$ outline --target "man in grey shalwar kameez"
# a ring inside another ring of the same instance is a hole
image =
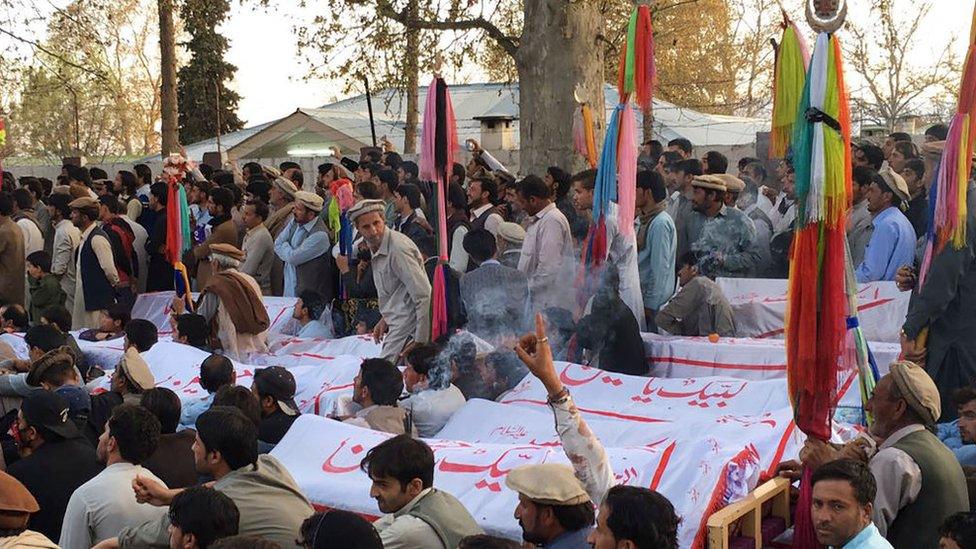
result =
[[[424,268],[423,259],[417,247],[407,236],[385,226],[383,200],[362,200],[351,208],[348,213],[350,220],[365,239],[372,253],[372,271],[378,294],[379,307],[382,317],[374,330],[374,337],[378,342],[382,337],[381,357],[395,363],[401,354],[412,344],[427,342],[430,336],[430,302],[432,289]]]

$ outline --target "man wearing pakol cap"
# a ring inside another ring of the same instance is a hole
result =
[[[914,228],[902,212],[902,207],[906,207],[910,197],[907,184],[903,178],[886,165],[881,171],[873,175],[872,180],[865,193],[869,211],[873,216],[873,231],[865,251],[863,260],[855,271],[855,277],[859,283],[884,280],[889,281],[894,280],[899,267],[913,265],[914,261],[916,238]]]
[[[385,204],[382,200],[361,200],[348,211],[349,219],[364,238],[372,253],[372,268],[382,318],[372,333],[378,342],[382,337],[383,345],[381,357],[394,363],[411,341],[422,343],[428,341],[430,336],[430,310],[431,286],[424,268],[423,259],[416,245],[406,235],[387,229],[384,218]]]
[[[28,522],[32,514],[39,510],[38,502],[27,488],[16,479],[7,473],[0,471],[0,548],[18,549],[25,548],[50,549],[58,549],[58,545],[53,542],[41,533],[28,529]]]
[[[599,548],[629,546],[621,542],[630,541],[630,546],[675,549],[678,519],[670,502],[663,496],[646,488],[615,486],[615,479],[604,447],[582,418],[568,390],[563,384],[555,367],[543,317],[537,313],[534,333],[524,334],[516,348],[519,357],[542,384],[548,394],[547,401],[554,414],[556,432],[571,466],[549,463],[529,465],[512,469],[506,479],[506,486],[519,494],[519,503],[515,511],[525,540],[537,546],[560,549],[573,549],[590,546]],[[655,542],[650,545],[639,544],[637,533],[655,532]],[[600,508],[599,528],[593,529],[594,505]]]
[[[124,404],[115,409],[103,428],[96,451],[98,459],[107,465],[103,471],[77,489],[72,495],[66,509],[59,544],[64,549],[87,549],[102,541],[116,536],[122,528],[134,527],[149,521],[157,521],[166,516],[166,508],[138,504],[132,485],[138,479],[147,479],[165,485],[151,472],[140,465],[153,454],[158,444],[161,429],[159,421],[149,410],[138,405]]]
[[[258,426],[258,444],[259,452],[264,453],[270,452],[284,436],[298,417],[300,413],[294,399],[296,391],[296,383],[293,374],[280,365],[266,368],[259,368],[255,370],[251,390],[258,399],[261,407],[261,420]]]
[[[859,438],[843,452],[866,460],[877,482],[877,493],[874,501],[873,520],[879,531],[896,548],[939,547],[939,526],[948,516],[970,509],[965,476],[954,454],[928,430],[940,417],[940,396],[935,384],[923,368],[911,362],[901,361],[891,364],[889,373],[880,379],[864,408],[875,419],[869,428],[870,435],[879,442],[876,451],[867,440]],[[804,466],[817,468],[821,464],[844,457],[840,451],[824,442],[809,438],[800,453]],[[796,464],[784,465],[780,468],[796,469]]]
[[[16,426],[19,434],[18,451],[21,459],[8,466],[6,471],[25,485],[38,499],[41,509],[30,517],[29,527],[52,539],[59,539],[62,526],[62,522],[69,499],[75,490],[103,470],[96,457],[95,448],[83,437],[71,418],[68,401],[49,391],[36,391],[23,400],[17,417]]]
[[[756,266],[753,270],[753,276],[760,277],[765,275],[771,260],[770,241],[772,237],[771,224],[763,220],[757,220],[746,213],[745,218],[752,226],[755,232],[754,247],[759,256]],[[731,174],[716,174],[726,186],[725,207],[745,212],[738,205],[739,197],[746,189],[746,182],[742,179]],[[761,210],[757,210],[759,215],[766,216]]]
[[[601,504],[614,479],[607,455],[602,445],[583,420],[568,391],[563,385],[555,369],[544,320],[538,313],[535,320],[535,331],[522,337],[516,350],[520,358],[543,384],[549,395],[547,400],[554,414],[557,432],[572,466],[549,463],[524,466],[511,470],[506,479],[506,487],[519,493],[519,503],[514,513],[522,528],[524,541],[550,548],[570,548],[585,547],[595,518],[593,506]]]
[[[260,288],[254,278],[238,270],[245,257],[244,252],[228,244],[215,244],[210,247],[210,259],[214,272],[207,286],[203,288],[196,304],[196,313],[204,317],[211,329],[211,333],[216,333],[225,354],[233,359],[244,360],[251,352],[267,352],[267,330],[270,325],[270,320],[261,298]],[[181,298],[173,299],[172,314],[182,314],[184,306]]]
[[[90,197],[77,198],[69,204],[71,211],[71,220],[81,233],[76,262],[76,284],[72,325],[72,329],[98,328],[100,323],[100,313],[115,303],[115,288],[121,281],[115,265],[111,244],[107,234],[95,224],[99,217],[99,203]]]
[[[84,429],[85,434],[94,444],[103,430],[106,422],[115,408],[124,403],[139,405],[142,393],[155,387],[155,379],[148,365],[135,347],[128,347],[111,375],[109,391],[104,392],[92,397],[89,419]]]
[[[525,238],[526,232],[522,226],[516,223],[506,221],[499,224],[496,237],[497,257],[498,261],[503,265],[517,270],[521,254],[521,249]]]
[[[269,231],[273,239],[277,238],[292,219],[295,196],[298,190],[294,183],[284,178],[279,177],[274,179],[270,192],[270,205],[272,210],[264,222],[265,226]],[[283,295],[284,287],[284,264],[276,255],[272,264],[271,279],[272,295],[279,296]]]
[[[293,217],[282,232],[275,239],[275,254],[284,262],[284,296],[293,297],[306,290],[316,291],[330,303],[335,297],[337,271],[334,259],[329,252],[331,246],[328,230],[319,215],[325,205],[322,197],[308,191],[298,191],[295,195],[295,201],[293,207]]]
[[[210,228],[209,234],[203,242],[192,249],[184,258],[184,262],[191,271],[195,266],[196,278],[196,288],[201,291],[206,288],[213,272],[216,268],[209,259],[212,245],[219,244],[231,245],[236,248],[240,246],[237,224],[231,219],[231,212],[234,206],[234,193],[225,187],[216,187],[211,190],[208,205],[211,218],[208,224]]]
[[[725,205],[726,186],[721,177],[714,175],[701,175],[695,177],[692,182],[694,194],[692,200],[694,210],[702,214],[705,218],[697,239],[691,243],[691,250],[699,255],[699,268],[701,273],[711,278],[722,277],[744,277],[751,276],[759,261],[759,254],[755,244],[755,228],[746,215],[738,209],[730,208]]]

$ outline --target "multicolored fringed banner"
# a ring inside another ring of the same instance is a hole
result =
[[[165,256],[174,269],[174,287],[176,294],[184,300],[188,310],[192,311],[194,307],[191,295],[191,288],[187,271],[181,260],[183,253],[191,249],[193,244],[191,233],[189,210],[186,193],[182,183],[184,176],[190,168],[188,160],[178,154],[172,154],[164,160],[162,175],[168,187],[166,208],[167,216],[167,234]]]
[[[329,186],[331,199],[327,211],[327,225],[334,234],[339,245],[339,254],[347,257],[354,257],[352,226],[347,214],[348,210],[355,203],[352,180],[341,178],[331,182]],[[344,298],[348,297],[340,277],[340,294]]]
[[[847,329],[848,306],[844,281],[846,274],[846,212],[850,194],[850,118],[844,79],[840,44],[835,36],[821,34],[817,39],[797,117],[793,141],[797,204],[796,228],[791,255],[786,333],[789,386],[799,428],[809,435],[826,441],[830,436],[831,407]]]
[[[803,92],[809,60],[809,49],[802,34],[795,24],[784,13],[783,34],[776,52],[774,75],[773,108],[769,157],[774,158],[786,158],[792,140],[797,112]]]
[[[419,166],[421,178],[435,183],[437,207],[437,216],[436,227],[439,244],[439,261],[434,273],[431,303],[431,339],[434,340],[448,332],[448,323],[446,285],[446,266],[448,259],[448,239],[446,205],[445,201],[450,171],[453,167],[456,152],[458,145],[456,126],[452,103],[447,85],[442,78],[435,76],[428,88],[422,131],[422,140]]]
[[[825,441],[830,439],[838,372],[848,364],[847,341],[849,318],[856,320],[856,298],[851,295],[849,255],[846,236],[846,214],[850,200],[851,180],[850,115],[844,79],[841,47],[836,35],[822,33],[817,37],[795,123],[792,147],[796,181],[797,211],[790,261],[786,332],[788,388],[797,427],[810,437]],[[795,548],[817,547],[810,512],[812,471],[806,467],[801,484],[794,540]]]
[[[584,303],[592,296],[600,280],[600,268],[606,260],[609,252],[607,217],[615,209],[617,228],[624,235],[634,235],[637,161],[637,128],[635,112],[630,103],[631,97],[648,117],[651,108],[656,80],[653,33],[648,5],[641,5],[632,12],[629,22],[626,42],[621,51],[618,80],[619,105],[615,108],[608,125],[601,154],[597,167],[592,214],[592,222],[582,249],[582,259],[577,282],[579,303]],[[587,107],[583,105],[584,130],[592,127],[584,121]],[[577,150],[581,150],[580,137],[576,135]]]
[[[967,204],[966,200],[967,186],[973,163],[974,142],[976,138],[976,9],[973,11],[970,41],[963,70],[956,112],[951,121],[936,179],[931,188],[929,201],[930,211],[926,247],[919,276],[919,284],[924,285],[932,257],[938,254],[950,241],[955,249],[964,248],[967,224]]]
[[[654,56],[655,50],[651,13],[648,5],[642,4],[633,11],[628,23],[626,46],[622,48],[618,74],[618,90],[620,94],[620,102],[625,103],[630,95],[645,114],[649,113],[652,107],[653,93],[657,83],[657,76]]]
[[[0,118],[0,147],[4,147],[6,143],[6,132],[4,119]],[[0,171],[2,171],[2,157],[0,157]]]

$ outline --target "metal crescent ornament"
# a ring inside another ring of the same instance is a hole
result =
[[[806,18],[808,23],[812,29],[818,32],[834,33],[842,27],[846,19],[848,4],[847,0],[807,0],[805,4]]]
[[[577,83],[574,89],[573,95],[576,102],[581,105],[585,104],[587,102],[583,99],[582,88],[581,83]]]

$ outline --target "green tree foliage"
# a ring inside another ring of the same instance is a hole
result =
[[[226,85],[234,78],[236,67],[223,59],[228,47],[228,40],[215,30],[226,19],[230,3],[226,0],[183,0],[180,11],[184,27],[190,38],[184,45],[191,56],[190,61],[179,70],[177,94],[179,109],[179,134],[181,143],[191,143],[221,134],[241,129],[245,126],[236,113],[240,95]]]
[[[48,31],[46,41],[32,45],[35,53],[19,67],[17,85],[5,100],[10,110],[7,120],[8,140],[7,154],[60,157],[80,154],[93,158],[122,155],[135,156],[150,153],[158,147],[159,93],[158,60],[152,56],[152,47],[156,42],[155,3],[150,0],[77,0],[64,8],[57,9],[47,22]]]

